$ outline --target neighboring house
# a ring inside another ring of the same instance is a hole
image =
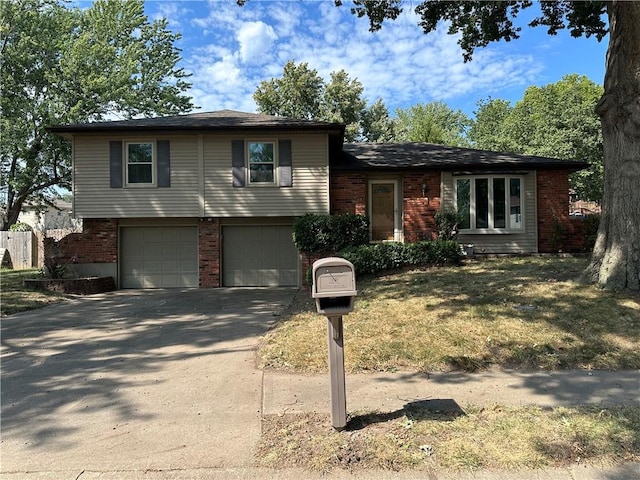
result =
[[[556,238],[558,227],[568,225],[568,173],[586,167],[583,163],[421,144],[343,144],[345,125],[293,119],[225,110],[215,112],[146,119],[56,126],[48,129],[73,141],[73,214],[83,220],[84,233],[67,236],[58,245],[78,273],[114,276],[120,288],[256,286],[299,286],[305,266],[291,239],[294,219],[306,213],[358,213],[370,216],[372,241],[412,241],[435,238],[434,214],[441,208],[465,211],[465,224],[460,232],[460,241],[475,244],[476,252],[497,253],[549,252],[568,247]]]
[[[18,221],[30,225],[34,231],[46,232],[47,230],[60,229],[75,229],[80,226],[80,222],[72,216],[72,203],[62,200],[55,200],[52,205],[37,205],[28,204],[24,205],[18,217]]]

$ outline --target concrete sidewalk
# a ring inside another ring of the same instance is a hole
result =
[[[408,403],[420,401],[450,401],[460,406],[501,404],[508,405],[537,405],[543,407],[582,405],[600,405],[604,406],[620,404],[640,406],[640,371],[605,372],[601,371],[559,371],[549,372],[495,371],[476,373],[374,373],[346,375],[347,412],[370,411],[391,412],[403,409]],[[264,395],[263,414],[274,414],[310,412],[330,412],[330,388],[328,375],[295,375],[266,371],[264,375],[263,385]]]

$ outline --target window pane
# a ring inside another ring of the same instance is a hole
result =
[[[506,228],[506,206],[505,183],[505,178],[493,178],[493,197],[494,213],[493,211],[494,228]]]
[[[274,183],[274,168],[272,164],[250,164],[250,183]]]
[[[521,180],[518,178],[510,178],[510,192],[509,207],[510,215],[509,220],[511,229],[522,229],[522,218],[521,205],[522,201],[521,194]]]
[[[475,184],[476,217],[476,228],[489,228],[489,179],[476,179]]]
[[[274,163],[274,145],[271,143],[249,143],[249,163]]]
[[[152,145],[149,143],[142,143],[140,144],[128,144],[128,163],[152,163]]]
[[[462,221],[459,226],[460,229],[470,229],[470,179],[458,179],[456,182],[456,198],[457,212],[462,215]]]
[[[152,164],[128,164],[128,183],[152,183]]]

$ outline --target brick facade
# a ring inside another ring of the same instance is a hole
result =
[[[367,180],[365,175],[361,173],[343,173],[332,173],[330,181],[330,210],[332,214],[340,214],[349,213],[361,215],[367,214],[366,213]]]
[[[72,233],[62,238],[58,241],[50,237],[44,239],[44,245],[45,257],[49,258],[53,255],[57,256],[60,264],[86,263],[116,263],[118,259],[118,219],[85,219],[83,223],[83,233]]]
[[[538,170],[537,175],[537,213],[538,235],[538,252],[543,253],[574,252],[582,252],[586,249],[583,227],[583,222],[572,220],[569,215],[569,183],[567,170]]]
[[[427,173],[417,172],[404,175],[402,184],[403,196],[403,222],[404,238],[406,242],[414,242],[426,240],[432,240],[436,238],[437,231],[435,223],[435,214],[440,208],[440,173],[431,172]],[[426,186],[423,197],[422,185]]]
[[[209,288],[216,288],[221,286],[221,231],[220,220],[216,218],[205,218],[199,220],[198,237],[199,265],[199,283],[200,287]]]

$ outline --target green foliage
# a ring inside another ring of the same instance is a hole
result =
[[[406,109],[398,108],[396,112],[395,126],[396,136],[396,141],[403,142],[422,142],[461,147],[467,144],[465,133],[472,121],[460,110],[453,110],[442,102],[437,101],[424,104],[417,104]]]
[[[423,266],[453,264],[458,264],[462,258],[459,244],[454,241],[437,240],[403,244],[394,242],[362,245],[357,247],[351,247],[338,252],[338,256],[350,261],[354,266],[357,275],[374,274],[382,271],[401,268],[407,266]]]
[[[167,20],[149,21],[145,15],[143,1],[96,0],[87,8],[68,8],[61,2],[50,0],[18,0],[0,2],[0,30],[2,34],[2,59],[0,101],[0,167],[1,187],[7,193],[2,230],[14,224],[25,200],[37,204],[56,195],[57,187],[71,189],[71,151],[69,142],[46,131],[46,127],[57,124],[100,120],[109,114],[128,118],[141,115],[175,114],[188,111],[193,107],[190,98],[182,94],[191,86],[186,81],[188,74],[176,66],[180,60],[179,50],[173,44],[180,36],[167,30]]]
[[[434,219],[436,224],[438,240],[455,240],[457,237],[458,226],[463,220],[463,216],[455,211],[439,211],[435,214]]]
[[[308,63],[295,64],[292,60],[285,64],[282,77],[261,82],[253,95],[260,113],[296,118],[346,124],[345,141],[353,141],[363,138],[373,137],[382,141],[391,139],[392,123],[381,99],[367,109],[363,95],[364,86],[356,79],[351,79],[345,70],[330,73],[330,82],[325,82],[315,69],[310,69]]]
[[[570,177],[570,183],[580,199],[598,201],[602,200],[604,177],[604,154],[600,120],[594,109],[603,93],[603,88],[584,76],[568,75],[558,82],[541,87],[531,86],[525,92],[523,97],[513,108],[505,100],[491,99],[480,102],[469,136],[477,148],[533,155],[586,161],[591,164],[591,168],[577,172]]]
[[[33,230],[33,228],[29,225],[23,222],[17,222],[10,226],[9,231],[22,232],[34,231]]]
[[[295,220],[293,237],[294,243],[299,251],[307,253],[334,253],[348,247],[366,244],[369,240],[369,221],[367,216],[351,214],[331,215],[307,214]]]

